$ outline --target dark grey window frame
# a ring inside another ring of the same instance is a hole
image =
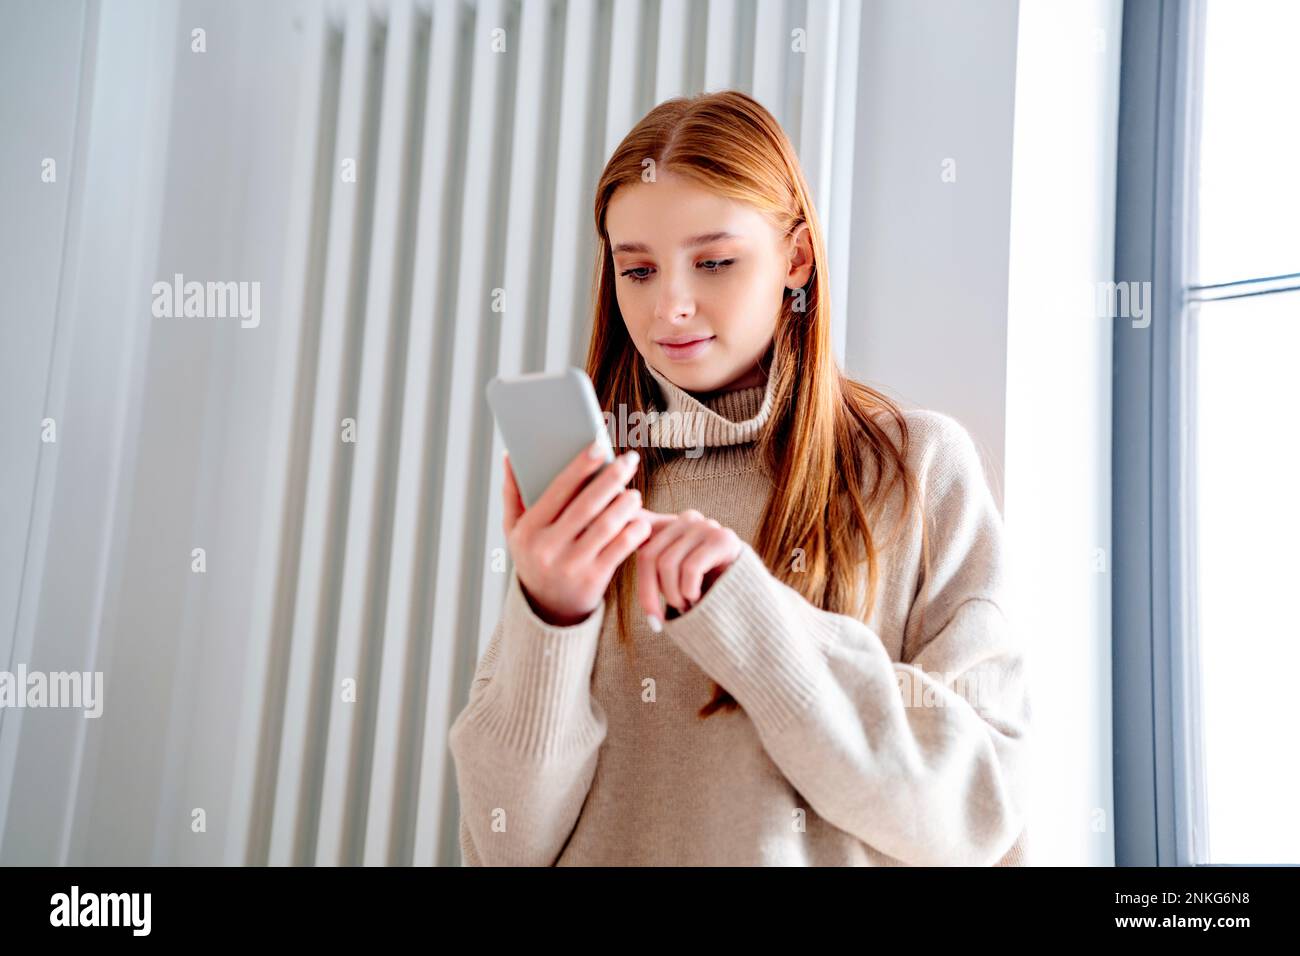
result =
[[[1197,132],[1192,83],[1199,73],[1204,0],[1126,0],[1123,13],[1116,205],[1115,282],[1150,282],[1148,325],[1141,326],[1122,316],[1115,318],[1113,343],[1112,610],[1112,657],[1115,863],[1120,866],[1191,865],[1204,856],[1203,781],[1195,621],[1188,556],[1194,554],[1194,524],[1182,519],[1194,498],[1193,475],[1186,465],[1194,432],[1194,409],[1183,377],[1196,348],[1186,318],[1189,211]]]

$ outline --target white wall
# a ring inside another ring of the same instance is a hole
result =
[[[1002,505],[1001,479],[1005,453],[1005,394],[1012,126],[1016,70],[1017,4],[1014,0],[874,0],[863,5],[860,64],[846,370],[905,403],[945,411],[966,425],[983,453],[996,500]]]
[[[297,69],[290,7],[279,7],[252,21],[225,3],[157,0],[99,3],[85,4],[86,47],[67,63],[66,44],[77,40],[74,10],[63,4],[38,4],[31,17],[58,29],[42,44],[33,33],[2,30],[6,44],[34,45],[32,58],[3,59],[36,71],[46,57],[80,84],[76,105],[52,82],[53,97],[26,80],[2,88],[21,104],[33,102],[77,126],[71,146],[64,132],[39,145],[60,157],[69,208],[64,252],[38,247],[48,271],[28,277],[58,307],[27,317],[52,343],[13,337],[15,317],[5,316],[6,360],[48,375],[40,403],[26,376],[5,377],[5,395],[16,394],[23,419],[40,409],[57,420],[57,443],[39,447],[39,470],[24,477],[33,490],[25,559],[16,575],[6,559],[6,586],[20,581],[22,600],[4,667],[103,672],[104,715],[88,720],[77,710],[10,710],[0,725],[0,861],[6,864],[126,864],[219,862],[231,795],[231,757],[242,680],[266,450],[266,400],[275,348],[275,308]],[[264,317],[259,329],[242,329],[226,320],[152,318],[151,284],[178,271],[200,280],[262,280]],[[3,448],[29,453],[41,415]],[[207,574],[191,573],[191,549],[207,549]],[[207,52],[191,51],[191,29],[207,30]],[[16,180],[23,197],[42,196],[25,175]],[[208,816],[205,833],[190,827],[196,807]],[[44,236],[51,225],[33,222],[32,235]]]
[[[28,0],[7,6],[0,35],[0,201],[4,222],[0,237],[0,375],[4,399],[0,404],[0,668],[10,666],[25,558],[33,512],[47,402],[71,188],[76,179],[73,152],[81,69],[85,3],[75,2],[53,4]],[[45,160],[53,160],[53,182],[45,182]],[[0,733],[7,715],[0,710]]]
[[[1121,14],[1121,0],[1080,0],[1068,4],[1022,0],[1018,54],[1008,330],[1006,518],[1020,626],[1030,643],[1038,778],[1031,827],[1037,857],[1061,865],[1113,865],[1110,565],[1111,437],[1111,321],[1092,310],[1097,284],[1112,280]]]

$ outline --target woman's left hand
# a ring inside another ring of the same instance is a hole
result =
[[[683,613],[700,600],[712,584],[741,554],[741,541],[734,531],[692,509],[676,514],[662,514],[643,509],[643,516],[651,521],[651,537],[637,549],[638,597],[652,629],[657,631],[662,627],[660,596],[667,605]]]

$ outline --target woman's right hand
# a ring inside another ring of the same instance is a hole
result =
[[[635,471],[640,455],[634,450],[620,456],[583,487],[584,480],[602,469],[603,458],[592,458],[585,448],[559,473],[532,507],[525,509],[508,459],[505,455],[504,506],[504,530],[519,581],[535,613],[550,625],[566,627],[583,621],[596,609],[619,565],[651,535],[651,522],[642,516],[641,493],[625,487]]]

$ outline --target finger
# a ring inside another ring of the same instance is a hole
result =
[[[525,508],[513,474],[507,453],[503,453],[504,470],[503,493],[504,528],[507,534],[511,532]]]
[[[647,520],[651,528],[652,532],[656,532],[661,528],[671,523],[677,519],[678,515],[674,513],[661,513],[642,508],[642,517]]]
[[[580,562],[590,562],[632,520],[637,518],[641,510],[641,493],[636,489],[627,489],[616,495],[601,514],[596,517],[578,537],[574,543],[574,558]]]
[[[636,518],[626,524],[623,528],[605,547],[596,557],[595,561],[603,577],[612,577],[615,571],[652,533],[648,522],[641,518]]]
[[[680,590],[688,606],[694,606],[701,599],[704,576],[724,562],[731,554],[730,543],[724,529],[720,527],[714,528],[710,527],[703,532],[695,548],[680,562]]]
[[[710,528],[698,522],[694,522],[687,525],[684,531],[661,552],[657,560],[659,586],[668,604],[683,613],[688,609],[688,603],[683,596],[682,585],[682,565],[687,556],[692,554]]]
[[[593,477],[565,507],[554,523],[555,531],[566,541],[575,541],[592,522],[596,520],[614,499],[624,491],[627,484],[635,474],[639,461],[639,453],[633,450],[619,456],[610,467]]]
[[[638,599],[646,616],[662,619],[664,610],[660,602],[661,594],[666,597],[659,579],[658,560],[660,553],[685,531],[688,523],[679,516],[674,516],[676,520],[660,527],[637,552],[637,579]]]
[[[536,521],[539,527],[549,526],[561,512],[586,480],[606,466],[602,443],[598,439],[585,449],[579,451],[551,482],[543,493],[528,511],[530,519]],[[601,452],[597,457],[592,457],[588,452],[593,450]]]

